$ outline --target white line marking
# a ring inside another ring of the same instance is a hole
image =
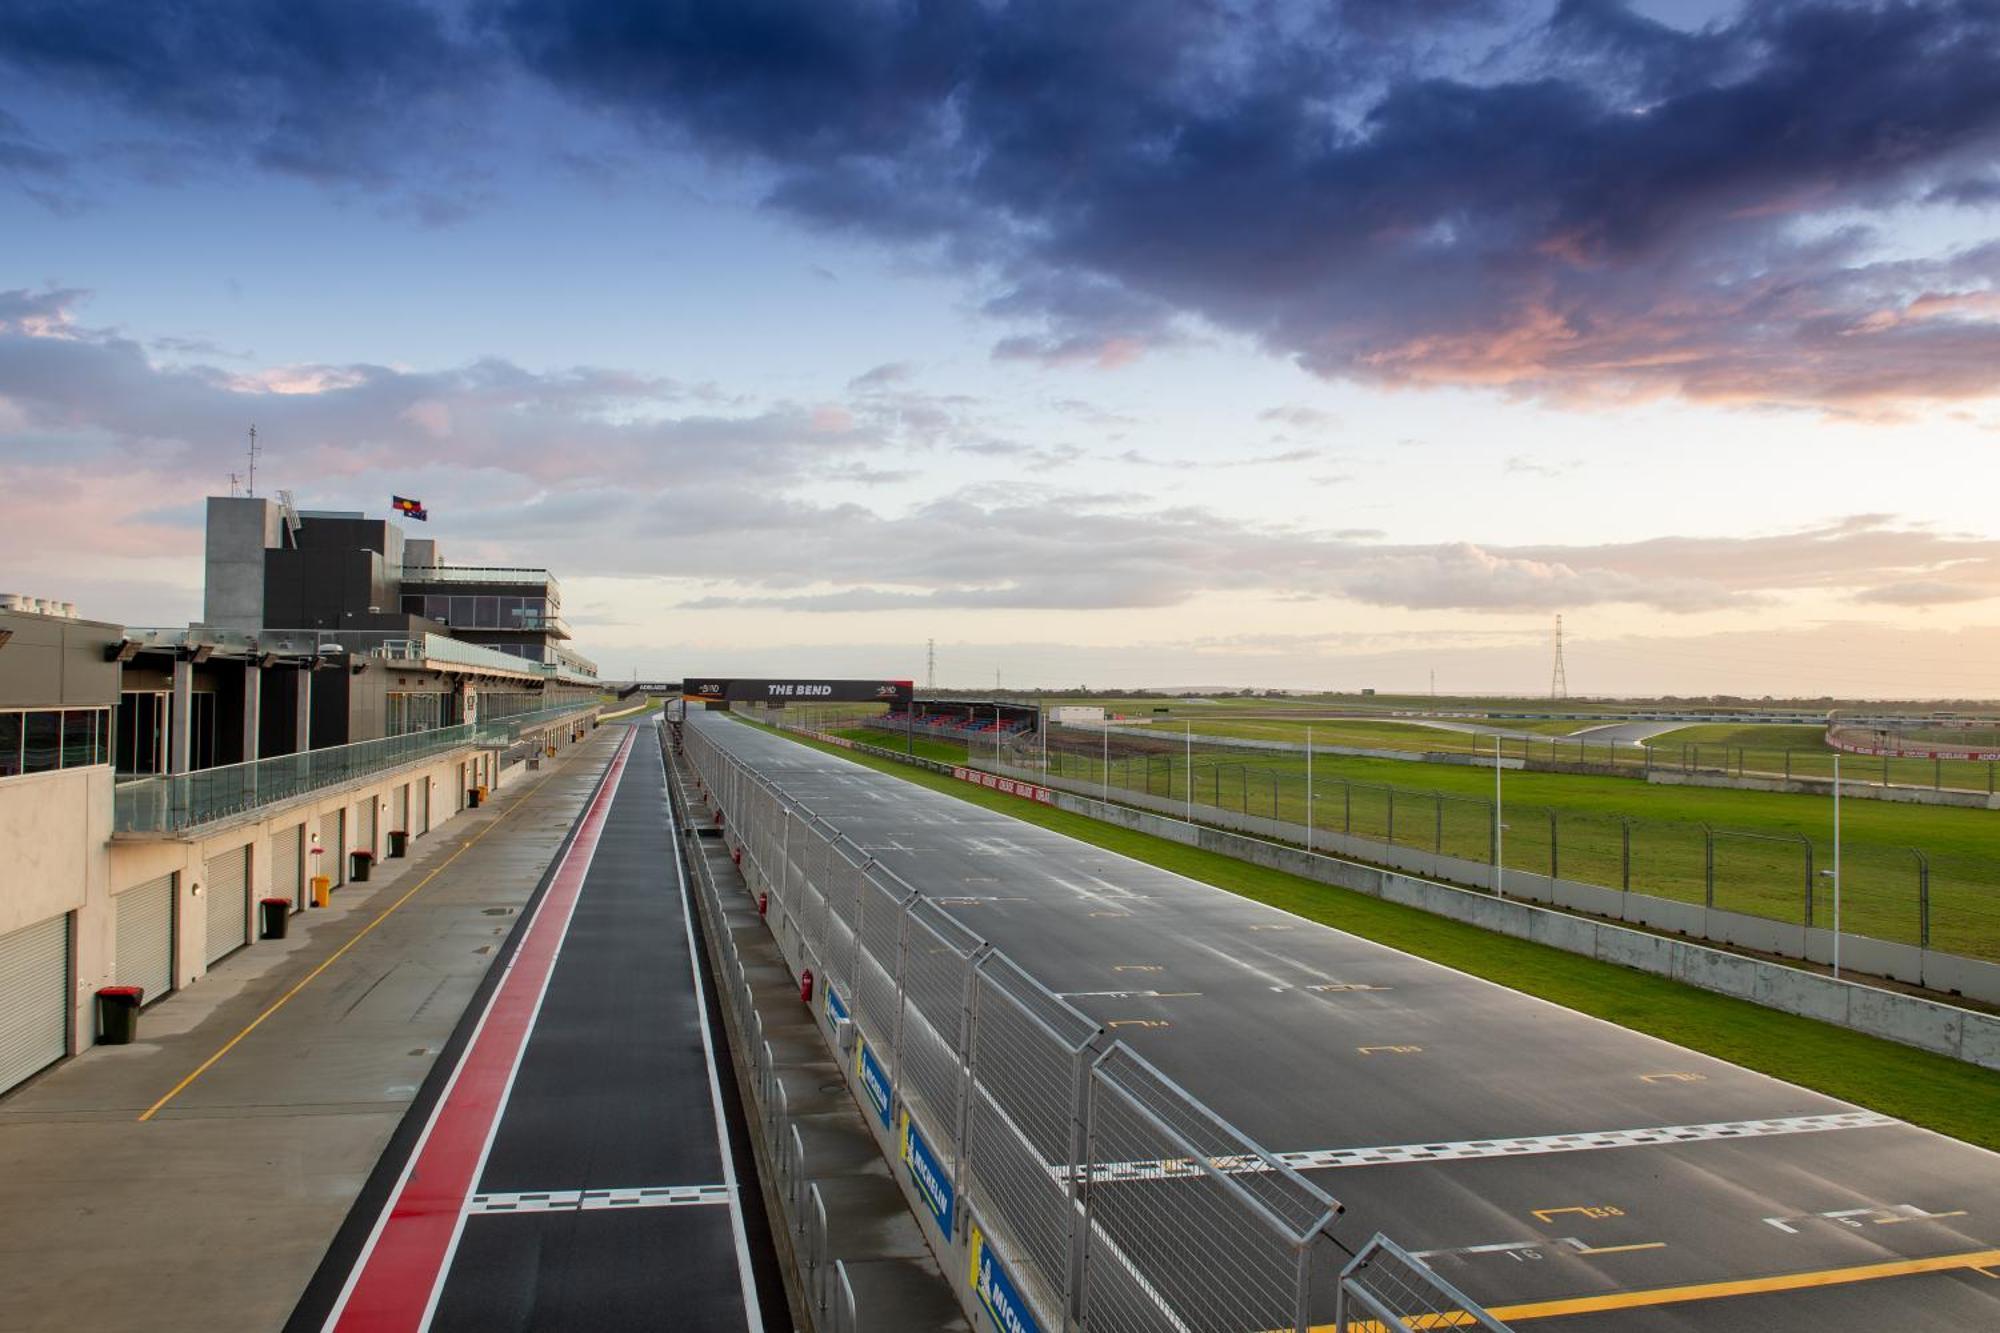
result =
[[[764,1327],[755,1286],[744,1223],[738,1199],[738,1184],[734,1169],[732,1145],[719,1084],[711,1034],[711,1017],[701,985],[700,963],[687,881],[680,847],[681,837],[670,796],[667,805],[667,824],[673,850],[672,859],[681,900],[689,951],[689,960],[711,1095],[711,1102],[725,1183],[729,1193],[729,1213],[737,1251],[738,1269],[748,1325],[752,1330]],[[663,754],[659,754],[663,789],[670,779]]]
[[[1829,1114],[1487,1140],[1292,1151],[1274,1154],[1280,1161],[1298,1171],[1562,1153],[1903,1126],[1904,1122],[1869,1111],[1853,1111]],[[1199,1174],[1200,1166],[1186,1158],[1099,1164],[1090,1170],[1093,1181],[1152,1180]],[[1212,1159],[1209,1165],[1228,1172],[1259,1173],[1270,1169],[1254,1156]]]
[[[489,1193],[473,1195],[466,1210],[471,1214],[508,1214],[686,1206],[725,1205],[731,1203],[731,1188],[723,1184],[608,1189]]]

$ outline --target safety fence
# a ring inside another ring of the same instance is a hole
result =
[[[1128,791],[1187,802],[1195,819],[1204,808],[1257,816],[1369,842],[1628,892],[1634,892],[1813,928],[1832,925],[1832,840],[1775,824],[1761,829],[1734,828],[1695,820],[1665,820],[1503,797],[1500,820],[1492,798],[1307,773],[1300,763],[1257,763],[1210,752],[1101,755],[1018,745],[1008,754],[1009,763],[1068,779],[1113,795]],[[1871,809],[1841,841],[1843,929],[1884,941],[1985,959],[2000,959],[2000,862],[1960,850],[1930,849],[1880,841],[1885,812]]]
[[[1340,1204],[1227,1122],[808,807],[694,727],[662,728],[663,745],[672,731],[715,811],[768,926],[794,971],[815,976],[816,1013],[851,1069],[864,1110],[895,1138],[913,1188],[943,1242],[969,1252],[973,1299],[1005,1329],[1196,1333],[1322,1328],[1349,1305],[1392,1327],[1459,1327],[1422,1321],[1447,1308],[1461,1310],[1465,1327],[1501,1328],[1419,1262],[1401,1255],[1396,1292],[1372,1282],[1381,1265],[1340,1265],[1351,1254],[1331,1235]],[[831,1327],[853,1327],[852,1294],[840,1265],[826,1262],[824,1207],[804,1173],[802,1145],[784,1115],[785,1096],[733,941],[722,939],[723,985],[750,1050],[766,1143],[794,1223],[810,1301]]]

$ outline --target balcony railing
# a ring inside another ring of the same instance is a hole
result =
[[[391,640],[384,643],[381,650],[383,656],[395,660],[431,661],[529,675],[542,674],[536,661],[447,636],[427,633],[421,639]]]
[[[141,778],[117,784],[114,797],[114,831],[118,833],[176,833],[457,750],[510,745],[531,729],[568,717],[582,716],[598,706],[594,701],[442,728],[201,770],[192,773]]]
[[[560,586],[554,576],[546,568],[524,567],[425,566],[405,565],[400,570],[400,581],[406,584],[499,584]]]

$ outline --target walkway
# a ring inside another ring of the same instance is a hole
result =
[[[444,1059],[407,1115],[291,1320],[294,1329],[616,1329],[762,1330],[763,1310],[788,1323],[761,1203],[743,1151],[733,1073],[711,1030],[654,728],[644,724],[612,729],[624,738],[563,851],[509,942],[503,965],[465,1014]]]

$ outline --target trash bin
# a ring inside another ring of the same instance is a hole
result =
[[[480,802],[483,803],[490,797],[490,791],[487,785],[481,784],[477,789]]]
[[[373,854],[364,850],[350,853],[350,881],[358,883],[368,882],[372,866]]]
[[[129,1044],[136,1037],[137,1017],[143,999],[144,989],[138,986],[107,986],[96,991],[99,1040],[100,1044]]]
[[[311,882],[312,905],[317,908],[325,908],[329,906],[330,900],[331,881],[329,876],[321,875],[314,875]]]
[[[389,857],[394,858],[403,858],[407,855],[408,834],[405,830],[393,830],[388,833],[389,843]]]
[[[476,808],[481,804],[482,789],[477,787],[468,788],[467,801],[468,808]]]
[[[260,934],[262,939],[283,939],[287,936],[289,917],[292,905],[291,900],[283,897],[265,897],[260,900]]]

